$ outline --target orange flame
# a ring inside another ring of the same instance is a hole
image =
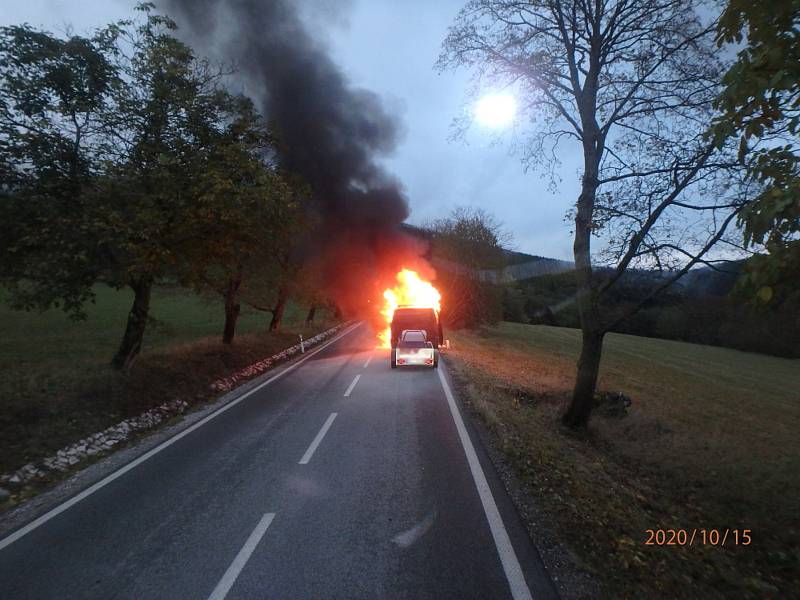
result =
[[[399,306],[432,307],[440,311],[441,294],[431,283],[420,278],[419,274],[412,270],[404,269],[396,274],[397,285],[393,288],[387,288],[383,294],[384,302],[381,313],[387,324],[387,328],[378,335],[382,348],[390,348],[391,331],[390,326],[395,309]]]

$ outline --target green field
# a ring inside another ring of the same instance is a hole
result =
[[[5,372],[20,362],[39,365],[45,361],[56,367],[64,363],[65,354],[76,360],[107,363],[115,351],[123,334],[133,295],[129,289],[119,291],[100,285],[96,289],[96,304],[88,306],[88,320],[78,322],[72,321],[61,311],[31,312],[15,311],[0,302],[0,367]],[[194,340],[206,336],[221,335],[223,318],[222,305],[218,298],[206,298],[192,294],[181,288],[156,288],[153,293],[150,317],[156,321],[155,327],[148,327],[145,343],[145,351],[167,345]],[[244,308],[238,326],[240,334],[263,329],[270,315]],[[293,306],[288,317],[295,318],[297,310]]]
[[[164,287],[154,290],[151,306],[152,322],[148,324],[142,355],[127,374],[114,371],[108,366],[123,333],[132,298],[131,292],[97,287],[96,303],[88,308],[88,320],[73,322],[58,309],[41,313],[15,311],[0,303],[0,462],[0,474],[40,458],[84,436],[165,401],[180,397],[192,402],[209,398],[208,383],[297,342],[299,333],[308,337],[331,325],[326,311],[317,311],[317,320],[310,328],[304,325],[307,307],[288,305],[281,333],[266,332],[271,315],[243,308],[237,329],[237,338],[231,347],[220,343],[224,315],[219,298],[204,298],[182,288]]]
[[[536,491],[537,501],[546,507],[583,566],[596,575],[609,595],[628,597],[765,597],[787,595],[798,589],[800,516],[800,362],[716,347],[616,334],[607,335],[599,389],[624,393],[633,400],[626,417],[593,416],[588,433],[577,435],[560,428],[559,417],[570,397],[581,333],[572,329],[505,323],[477,333],[452,333],[452,357],[460,384],[474,409],[494,431],[515,469]],[[643,545],[647,528],[751,528],[754,541],[749,547],[657,547]]]

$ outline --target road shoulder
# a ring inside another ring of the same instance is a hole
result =
[[[461,374],[456,358],[449,356],[443,361],[447,366],[448,378],[477,451],[492,486],[501,486],[506,494],[495,494],[499,503],[501,498],[508,500],[511,506],[501,507],[503,518],[515,517],[519,519],[559,596],[564,599],[585,599],[596,598],[601,595],[598,585],[586,571],[580,568],[579,560],[559,539],[555,525],[537,500],[537,491],[517,475],[504,455],[500,438],[486,423],[483,416],[472,401],[468,380]]]

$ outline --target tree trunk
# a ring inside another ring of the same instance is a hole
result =
[[[272,312],[272,318],[269,327],[269,331],[278,331],[281,325],[288,297],[288,292],[283,285],[279,290],[275,306]]]
[[[565,425],[571,428],[581,428],[587,425],[592,410],[600,363],[602,353],[603,333],[594,331],[584,331],[581,353],[578,363],[576,380],[571,403],[562,420]]]
[[[228,285],[225,294],[225,320],[222,341],[223,344],[231,344],[234,338],[236,325],[241,309],[238,299],[238,293],[241,283],[241,271],[239,271],[236,276],[229,278]]]
[[[592,99],[582,111],[584,131],[583,140],[584,172],[581,191],[576,208],[573,254],[578,287],[576,300],[580,319],[583,340],[572,401],[562,420],[566,426],[575,428],[585,426],[591,412],[602,348],[603,331],[599,326],[600,319],[591,259],[591,241],[594,207],[598,185],[599,167],[604,141],[598,129]]]
[[[120,346],[111,363],[115,369],[128,369],[140,352],[147,321],[152,288],[152,279],[147,276],[131,284],[135,295],[133,304],[129,313],[125,332]]]
[[[309,309],[309,310],[305,321],[307,325],[313,323],[315,317],[316,307],[313,303]]]

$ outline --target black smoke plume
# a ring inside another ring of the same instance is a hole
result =
[[[419,253],[418,244],[400,232],[399,226],[408,215],[408,206],[400,184],[377,164],[375,158],[392,152],[398,140],[399,124],[383,107],[378,97],[370,91],[354,88],[301,20],[295,0],[167,0],[167,9],[200,52],[233,64],[246,86],[246,92],[255,98],[278,139],[281,166],[301,176],[312,188],[323,222],[322,232],[311,244],[313,253],[325,257],[327,285],[342,304],[355,308],[374,291],[369,287],[381,284],[375,279],[395,270],[404,254],[414,260]]]

